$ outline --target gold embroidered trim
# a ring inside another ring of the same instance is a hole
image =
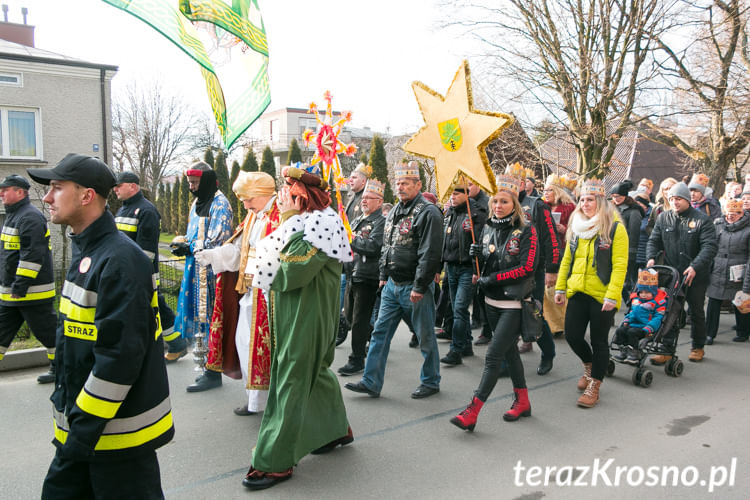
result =
[[[282,262],[290,262],[294,263],[303,262],[308,260],[318,252],[318,248],[312,247],[305,255],[295,255],[281,254],[280,258]]]

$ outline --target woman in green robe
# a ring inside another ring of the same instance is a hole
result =
[[[291,477],[293,466],[308,453],[324,453],[353,441],[338,381],[330,367],[334,359],[335,341],[340,309],[339,293],[342,264],[352,259],[347,235],[340,218],[331,208],[326,182],[313,172],[288,166],[282,171],[286,182],[278,197],[283,222],[280,228],[259,244],[256,270],[253,285],[270,291],[270,312],[272,341],[271,370],[268,404],[264,413],[250,468],[242,484],[251,489],[265,489]]]

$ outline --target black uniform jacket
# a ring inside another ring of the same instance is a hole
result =
[[[391,209],[385,223],[383,246],[380,262],[380,280],[384,281],[389,277],[395,282],[402,285],[408,282],[413,282],[413,290],[418,293],[425,293],[434,279],[436,273],[440,271],[443,236],[442,215],[438,207],[424,199],[420,193],[416,197],[406,203],[400,202]]]
[[[351,244],[354,259],[351,264],[353,282],[375,282],[376,286],[379,278],[379,263],[382,247],[385,218],[382,214],[382,209],[378,209],[367,216],[363,215],[354,221],[352,226],[353,236]]]
[[[6,217],[0,238],[0,304],[7,306],[20,306],[36,304],[53,300],[55,294],[50,241],[50,234],[46,220],[40,211],[34,207],[27,197],[14,204],[6,207]]]
[[[154,273],[158,273],[158,247],[160,231],[160,214],[154,205],[144,197],[140,191],[125,201],[116,214],[115,221],[118,229],[135,241],[147,256],[153,261]]]
[[[170,441],[174,433],[156,291],[149,260],[134,242],[119,232],[110,213],[106,212],[79,234],[72,236],[73,250],[72,260],[63,286],[57,332],[56,385],[52,398],[55,422],[54,444],[59,447],[63,456],[75,460],[97,461],[123,458],[143,451],[156,449]]]

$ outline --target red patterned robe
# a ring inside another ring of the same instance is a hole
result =
[[[248,238],[256,222],[256,216],[251,212],[237,229],[228,242],[241,238],[241,255],[239,271],[226,271],[219,274],[217,279],[215,304],[210,327],[209,350],[206,367],[211,370],[221,372],[234,379],[242,379],[241,364],[235,345],[240,309],[240,301],[246,293],[251,297],[250,318],[250,348],[248,354],[248,372],[247,389],[258,390],[267,390],[269,385],[270,363],[270,340],[266,299],[261,290],[249,286],[252,280],[250,276],[244,274],[249,258],[253,258],[254,248],[249,247]],[[258,222],[264,224],[258,236],[258,241],[273,232],[280,224],[280,213],[274,201],[264,220]]]

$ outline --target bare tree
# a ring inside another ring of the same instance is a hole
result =
[[[692,158],[698,168],[709,176],[718,195],[728,172],[750,141],[750,59],[748,55],[747,2],[740,0],[682,0],[679,5],[682,20],[679,24],[680,33],[670,31],[653,39],[662,57],[659,64],[666,83],[674,88],[672,103],[640,116],[646,126],[644,132],[655,140],[677,148]],[[740,171],[745,162],[739,165]]]
[[[189,108],[180,97],[167,94],[159,82],[153,82],[142,87],[132,81],[115,100],[113,108],[113,154],[116,170],[122,171],[127,168],[136,172],[141,177],[141,185],[154,194],[162,178],[175,160],[179,158],[184,148],[184,142],[191,129],[191,116]]]
[[[630,122],[630,117],[637,98],[646,81],[653,76],[648,66],[653,33],[659,29],[670,0],[486,0],[454,0],[447,3],[455,15],[446,27],[450,29],[459,29],[479,42],[484,49],[480,55],[481,71],[493,87],[493,93],[523,99],[540,105],[569,131],[575,144],[579,175],[605,175],[616,145]],[[616,101],[622,104],[615,113],[613,105]]]

